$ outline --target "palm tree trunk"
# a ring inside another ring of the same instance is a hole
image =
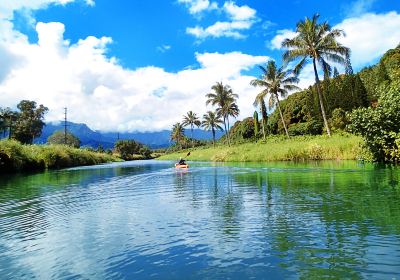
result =
[[[265,125],[264,115],[265,115],[264,109],[262,103],[261,104],[261,120],[262,124],[263,136],[264,141],[266,140]]]
[[[191,138],[192,145],[192,149],[194,147],[193,134],[193,126],[191,123],[191,136],[192,140]]]
[[[230,131],[229,133],[230,127],[229,120],[229,116],[227,116],[227,123],[228,131],[227,129],[228,137],[228,144],[230,147]]]
[[[226,123],[226,119],[224,115],[223,122],[224,122],[225,134],[226,141],[228,141],[227,130]]]
[[[282,111],[280,105],[279,97],[278,97],[277,93],[274,93],[277,101],[278,111],[279,111],[282,123],[287,137],[290,138],[285,122],[283,116]]]
[[[215,149],[215,131],[214,127],[212,127],[212,131],[213,141],[213,146]]]
[[[322,92],[321,91],[320,82],[317,71],[315,57],[313,60],[313,64],[315,77],[317,89],[320,106],[326,130],[329,137],[331,136],[331,132],[327,121],[325,110],[323,102]]]

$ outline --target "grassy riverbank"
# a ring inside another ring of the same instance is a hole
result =
[[[25,145],[13,140],[0,140],[0,173],[8,173],[24,171],[33,171],[71,167],[75,166],[92,165],[121,160],[116,157],[107,154],[94,152],[83,149],[72,148],[64,145]]]
[[[318,160],[354,160],[358,158],[361,153],[360,144],[362,138],[349,134],[343,135],[334,135],[330,138],[326,136],[299,136],[288,139],[280,137],[274,137],[268,138],[266,142],[235,144],[231,146],[220,146],[205,148],[196,148],[190,151],[191,155],[186,159],[197,161],[240,162],[248,162],[252,161],[256,162],[273,161],[295,161]],[[189,150],[167,154],[157,158],[163,160],[175,160],[181,157],[185,157]]]

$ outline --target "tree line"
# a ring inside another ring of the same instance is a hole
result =
[[[326,22],[319,23],[319,14],[298,22],[295,37],[283,41],[282,46],[285,50],[282,55],[283,65],[278,65],[272,60],[259,67],[261,72],[260,77],[251,81],[251,85],[261,89],[256,96],[253,104],[257,109],[252,116],[237,122],[230,128],[229,117],[238,117],[239,109],[236,102],[238,95],[233,93],[230,87],[219,82],[211,87],[213,92],[206,94],[206,105],[210,104],[217,108],[207,113],[213,113],[218,125],[205,125],[206,115],[203,116],[203,121],[192,117],[197,115],[191,111],[192,121],[187,123],[185,115],[183,122],[174,125],[171,137],[180,147],[186,138],[183,134],[185,126],[201,126],[213,132],[213,142],[215,146],[214,130],[220,129],[225,131],[225,136],[221,139],[229,145],[234,140],[266,139],[268,135],[283,134],[287,137],[308,134],[325,134],[329,137],[333,133],[339,131],[348,131],[364,137],[371,160],[388,161],[399,161],[400,129],[396,124],[382,129],[383,124],[377,125],[378,122],[391,123],[399,117],[400,111],[394,105],[389,107],[389,96],[393,102],[400,94],[399,84],[400,78],[400,47],[387,52],[376,66],[363,69],[358,73],[353,73],[350,57],[351,50],[338,42],[338,38],[345,36],[342,30],[334,29]],[[312,64],[315,84],[301,91],[298,87],[299,75],[307,64]],[[344,73],[340,74],[336,66],[343,65]],[[196,143],[192,135],[191,144]]]

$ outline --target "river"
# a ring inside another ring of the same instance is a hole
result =
[[[242,164],[191,163],[189,170],[175,170],[169,161],[136,161],[70,169],[34,174],[0,176],[0,279],[300,279],[340,278],[363,279],[400,279],[400,168],[357,163],[352,161],[334,162]]]

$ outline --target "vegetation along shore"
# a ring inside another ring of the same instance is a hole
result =
[[[189,150],[177,151],[173,153],[169,153],[158,158],[161,160],[175,160],[181,157],[188,160],[199,161],[234,162],[255,162],[278,161],[295,161],[318,160],[357,160],[361,153],[360,143],[363,141],[360,137],[349,134],[345,135],[333,135],[332,137],[322,136],[298,136],[290,138],[274,137],[267,138],[266,142],[234,144],[230,146],[224,145],[218,145],[215,147],[199,147],[190,151],[190,156],[186,156]]]

